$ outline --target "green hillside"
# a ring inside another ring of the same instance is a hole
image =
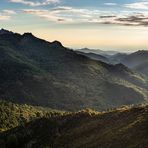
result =
[[[66,113],[66,112],[59,111],[50,109],[51,108],[46,108],[34,106],[32,106],[25,104],[24,105],[12,103],[13,102],[2,101],[1,99],[0,104],[0,132],[1,132],[14,128],[14,127],[23,126],[24,124],[39,118],[46,117],[53,117],[58,115],[62,115]]]
[[[12,101],[18,103],[23,103],[33,105],[37,105],[49,107],[54,109],[74,111],[89,107],[98,110],[103,110],[107,108],[118,107],[124,104],[126,105],[131,104],[138,104],[143,102],[147,102],[148,98],[148,81],[143,76],[136,73],[132,71],[123,65],[122,64],[112,65],[90,59],[82,55],[77,54],[76,52],[62,46],[60,42],[56,41],[52,42],[48,42],[37,38],[30,33],[26,33],[22,35],[10,32],[8,34],[6,30],[6,33],[0,35],[0,56],[1,54],[0,63],[0,98],[5,100]]]
[[[39,148],[99,148],[97,147],[106,148],[147,148],[148,142],[148,106],[139,106],[135,107],[125,107],[117,109],[112,110],[107,112],[101,112],[103,113],[92,111],[94,110],[86,109],[75,113],[71,113],[63,116],[49,117],[38,119],[26,124],[22,127],[19,127],[6,132],[1,133],[0,136],[1,141],[0,141],[2,148],[5,146],[9,148],[16,147],[22,148],[26,147]]]

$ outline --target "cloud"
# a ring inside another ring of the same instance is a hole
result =
[[[3,13],[8,14],[15,14],[17,13],[13,10],[3,10]]]
[[[23,10],[24,13],[31,14],[35,15],[41,18],[43,18],[51,21],[55,21],[55,22],[60,20],[60,23],[63,19],[63,21],[66,19],[57,16],[53,14],[54,13],[47,11],[49,10],[41,10],[31,9],[30,9]]]
[[[1,10],[0,13],[0,21],[3,21],[10,20],[12,16],[13,15],[17,13],[13,10]]]
[[[26,0],[9,0],[10,2],[15,3],[19,3],[31,6],[35,7],[36,6],[42,6],[51,4],[55,3],[59,3],[59,0],[46,0],[40,1]]]
[[[129,11],[123,11],[119,13],[118,12],[108,11],[103,11],[95,9],[92,10],[88,9],[80,9],[69,7],[56,7],[48,10],[44,10],[28,9],[23,10],[24,13],[31,14],[44,19],[58,23],[69,24],[96,24],[109,24],[127,26],[148,26],[148,12],[141,12],[137,13]]]
[[[42,10],[30,9],[26,9],[22,11],[25,13],[32,14],[38,16],[38,17],[46,19],[52,21],[63,23],[76,23],[87,22],[88,20],[92,20],[94,16],[95,17],[99,13],[101,12],[97,10],[92,11],[85,9],[78,9],[70,7],[56,7],[54,8],[53,8],[49,10]],[[98,17],[99,19],[99,16]]]
[[[118,4],[116,3],[104,3],[104,5],[112,6],[116,6]]]
[[[148,15],[147,15],[140,13],[139,14],[135,14],[127,16],[119,17],[121,16],[116,16],[115,18],[106,20],[101,23],[105,24],[114,24],[118,25],[131,26],[148,26]]]
[[[125,7],[133,9],[146,9],[147,11],[148,7],[148,2],[143,1],[145,2],[139,2],[127,4],[124,5]]]
[[[117,16],[115,15],[104,15],[100,16],[100,18],[115,18]]]
[[[3,21],[11,19],[10,18],[10,16],[2,15],[0,13],[0,21]]]
[[[27,9],[23,10],[24,13],[31,14],[47,20],[60,23],[69,24],[89,23],[97,23],[101,22],[101,21],[103,17],[107,17],[107,13],[108,14],[106,11],[94,10],[84,9],[80,9],[69,7],[56,7],[49,10],[43,10],[31,9]],[[109,14],[113,16],[114,15],[110,12]],[[102,14],[102,18],[100,18],[100,17]]]
[[[72,10],[72,7],[68,7],[62,6],[61,7],[57,7],[52,9],[52,11],[63,11]]]

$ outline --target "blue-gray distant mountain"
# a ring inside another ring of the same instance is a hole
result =
[[[114,51],[110,50],[108,51],[97,49],[81,48],[83,49],[78,49],[77,51],[85,53],[92,53],[101,55],[105,56],[104,55],[108,56],[109,55],[113,55],[119,53],[118,51]]]
[[[126,57],[121,60],[121,64],[122,63],[129,67],[130,68],[131,68],[140,72],[146,75],[148,75],[148,51],[144,50],[140,50],[138,51],[126,56]]]
[[[114,64],[118,64],[121,63],[134,70],[141,73],[146,75],[147,77],[148,73],[148,51],[144,50],[140,50],[136,52],[130,53],[116,53],[111,51],[110,53],[109,53],[105,51],[105,54],[104,51],[98,50],[83,49],[79,51],[78,52],[92,59],[105,62],[106,63]]]
[[[109,63],[116,64],[122,63],[120,62],[130,54],[124,53],[118,53],[113,55],[112,55],[108,57],[109,61],[111,62]]]
[[[77,53],[88,57],[88,58],[92,58],[90,59],[101,61],[106,63],[110,63],[110,62],[109,58],[106,57],[102,55],[97,54],[90,52],[91,53],[86,53],[78,51],[76,51]]]
[[[78,54],[74,51],[70,50],[66,48],[58,41],[50,42],[37,38],[30,33],[25,33],[22,35],[15,33],[10,32],[6,30],[1,30],[0,33],[0,95],[0,99],[10,100],[13,102],[30,104],[35,105],[46,106],[57,109],[72,110],[76,110],[88,107],[100,110],[112,107],[116,107],[125,104],[136,104],[141,103],[147,101],[148,95],[148,84],[146,79],[142,76],[132,71],[123,65],[122,64],[112,65],[102,62],[90,59],[83,55]]]

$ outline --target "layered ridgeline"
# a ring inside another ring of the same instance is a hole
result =
[[[51,107],[51,108],[63,110],[76,110],[88,107],[95,109],[100,110],[112,107],[117,107],[124,104],[136,104],[141,103],[147,101],[148,97],[148,84],[146,79],[142,76],[132,71],[123,65],[122,64],[112,65],[90,59],[85,56],[78,54],[74,51],[70,50],[66,48],[58,41],[50,42],[37,38],[30,33],[25,33],[22,35],[5,30],[0,30],[0,35],[0,98],[6,100],[10,100],[14,102],[21,103]]]
[[[131,108],[125,107],[106,112],[96,112],[92,110],[88,109],[83,110],[79,112],[66,114],[61,116],[61,115],[53,117],[46,117],[35,120],[28,123],[23,126],[18,127],[2,133],[0,135],[0,144],[2,148],[23,148],[27,147],[38,148],[47,148],[45,147],[52,148],[99,148],[97,147],[106,148],[147,148],[148,142],[148,106],[139,106]]]
[[[144,50],[140,50],[136,52],[128,54],[124,53],[120,53],[110,54],[110,53],[106,51],[105,54],[103,51],[91,50],[87,49],[87,50],[82,49],[84,50],[78,50],[77,53],[84,55],[92,59],[102,61],[106,63],[116,64],[121,63],[130,68],[138,72],[146,75],[147,77],[148,75],[148,51]]]
[[[121,62],[131,68],[146,75],[147,77],[148,75],[148,51],[141,50],[136,52],[126,56],[125,58],[121,59]]]

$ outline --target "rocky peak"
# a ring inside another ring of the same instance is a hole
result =
[[[7,34],[13,34],[13,32],[6,30],[2,28],[0,31],[0,35]]]

